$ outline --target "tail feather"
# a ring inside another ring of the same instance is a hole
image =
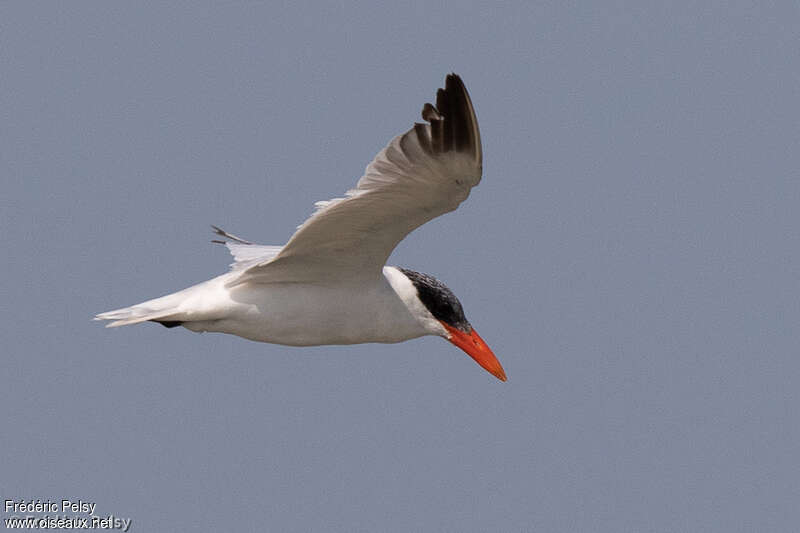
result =
[[[155,321],[178,322],[178,309],[169,309],[155,310],[151,308],[144,307],[142,303],[131,307],[116,310],[98,314],[94,318],[94,320],[112,320],[105,327],[110,328],[135,324],[147,321]]]
[[[230,300],[225,283],[233,273],[228,273],[168,295],[146,301],[136,305],[98,314],[93,319],[111,321],[105,327],[117,327],[149,321],[159,322],[168,327],[174,327],[184,322],[215,320],[225,313]]]
[[[215,233],[225,239],[212,241],[226,246],[234,257],[231,272],[175,293],[151,300],[132,306],[98,314],[93,318],[100,321],[105,320],[111,321],[105,326],[110,328],[152,321],[161,323],[167,327],[177,327],[180,323],[216,319],[219,311],[216,304],[225,305],[228,299],[226,285],[231,279],[235,279],[245,270],[251,266],[265,262],[277,256],[283,246],[258,245],[229,233],[216,226],[212,226]]]
[[[132,306],[102,313],[95,316],[93,320],[108,320],[112,321],[105,326],[109,328],[135,324],[148,321],[180,322],[186,320],[184,305],[187,299],[198,286],[194,286],[181,291],[154,299]]]

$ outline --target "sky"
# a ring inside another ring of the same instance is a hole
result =
[[[0,3],[0,253],[1,339],[0,495],[5,499],[95,502],[97,515],[132,519],[131,531],[307,531],[788,532],[800,525],[800,231],[799,12],[792,2],[514,2],[507,3],[11,2]],[[148,324],[108,331],[91,316],[169,293],[225,272],[230,261],[225,249],[211,243],[210,223],[263,244],[283,244],[319,200],[334,198],[353,186],[372,157],[394,136],[409,128],[450,71],[460,73],[470,92],[484,140],[484,179],[459,209],[421,227],[398,246],[389,263],[436,275],[457,294],[468,318],[500,359],[510,380],[502,384],[449,343],[431,336],[399,344],[293,348]]]

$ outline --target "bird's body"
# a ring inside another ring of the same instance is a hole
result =
[[[216,332],[232,334],[255,341],[295,346],[306,346],[336,344],[353,344],[373,342],[395,343],[432,333],[409,310],[408,306],[414,295],[413,285],[398,268],[386,266],[380,278],[357,284],[350,282],[302,283],[246,284],[227,287],[231,274],[226,274],[165,297],[140,304],[146,308],[157,308],[163,304],[170,306],[171,314],[162,321],[168,323],[180,322],[185,328],[198,332]]]
[[[298,346],[376,342],[395,343],[429,334],[444,337],[471,355],[482,366],[502,380],[506,378],[500,363],[467,321],[458,300],[446,286],[431,276],[384,264],[394,247],[412,230],[433,218],[458,207],[481,178],[482,154],[479,131],[469,95],[459,77],[451,73],[437,95],[437,107],[426,104],[421,115],[430,124],[417,124],[408,132],[395,138],[371,163],[356,187],[341,198],[317,203],[317,211],[301,225],[285,246],[256,245],[214,227],[235,258],[230,272],[181,291],[125,308],[96,315],[98,320],[111,320],[110,327],[153,321],[168,327],[182,326],[189,330],[227,333],[262,342]]]

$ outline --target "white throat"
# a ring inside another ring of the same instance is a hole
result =
[[[419,323],[428,335],[435,335],[447,338],[450,336],[446,329],[442,325],[430,312],[418,297],[418,293],[416,288],[410,279],[402,272],[398,268],[390,266],[384,266],[383,273],[385,278],[412,315]]]

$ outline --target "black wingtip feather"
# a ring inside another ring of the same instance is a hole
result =
[[[422,118],[430,123],[430,137],[423,136],[417,127],[417,133],[420,143],[427,152],[435,154],[451,151],[463,152],[472,154],[479,165],[482,161],[480,137],[477,121],[469,95],[463,82],[458,75],[451,73],[446,76],[444,88],[437,91],[436,98],[436,106],[426,102],[422,110]]]
[[[441,120],[442,117],[433,105],[427,102],[423,107],[421,114],[423,119],[424,120],[430,122],[434,120]]]

